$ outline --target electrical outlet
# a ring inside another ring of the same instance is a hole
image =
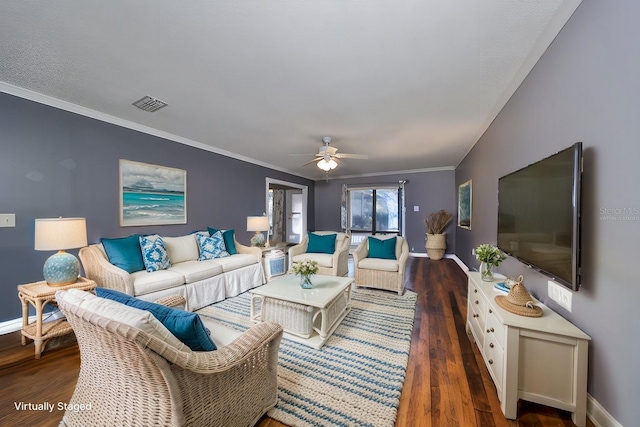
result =
[[[548,294],[549,298],[550,298],[571,313],[572,307],[572,294],[570,290],[564,287],[559,285],[552,281],[548,281]]]
[[[471,252],[471,254],[475,256],[475,248],[473,248]]]

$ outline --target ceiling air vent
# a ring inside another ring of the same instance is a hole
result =
[[[168,105],[168,104],[162,101],[157,99],[150,96],[146,96],[131,104],[142,110],[149,112],[154,112]]]

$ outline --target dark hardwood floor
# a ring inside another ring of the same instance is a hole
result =
[[[543,427],[552,426],[573,426],[569,413],[547,407],[520,401],[517,421],[506,420],[501,412],[493,383],[477,349],[469,340],[465,332],[467,282],[465,273],[451,260],[432,261],[426,258],[411,258],[408,264],[407,287],[418,294],[418,299],[408,367],[397,418],[396,426],[478,426],[482,427],[499,426]],[[63,414],[57,407],[57,402],[68,402],[75,386],[79,369],[79,354],[77,346],[68,340],[48,346],[40,360],[35,360],[33,344],[21,346],[19,332],[0,336],[0,426],[57,426]],[[49,402],[56,406],[51,413],[43,411],[17,411],[15,405],[20,402],[35,403]],[[281,427],[285,425],[264,416],[258,423],[258,427]],[[588,427],[594,427],[589,420]]]

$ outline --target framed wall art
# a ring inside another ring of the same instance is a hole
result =
[[[185,170],[120,159],[120,226],[142,226],[180,224],[187,224],[186,197],[186,174]]]
[[[458,221],[457,225],[462,228],[471,230],[472,206],[472,179],[459,186],[458,191]]]

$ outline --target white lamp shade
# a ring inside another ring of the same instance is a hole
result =
[[[86,218],[45,218],[35,220],[35,237],[34,250],[44,251],[72,249],[87,246]]]
[[[269,221],[267,216],[248,216],[247,219],[247,231],[254,231],[258,232],[265,231],[269,230]]]

